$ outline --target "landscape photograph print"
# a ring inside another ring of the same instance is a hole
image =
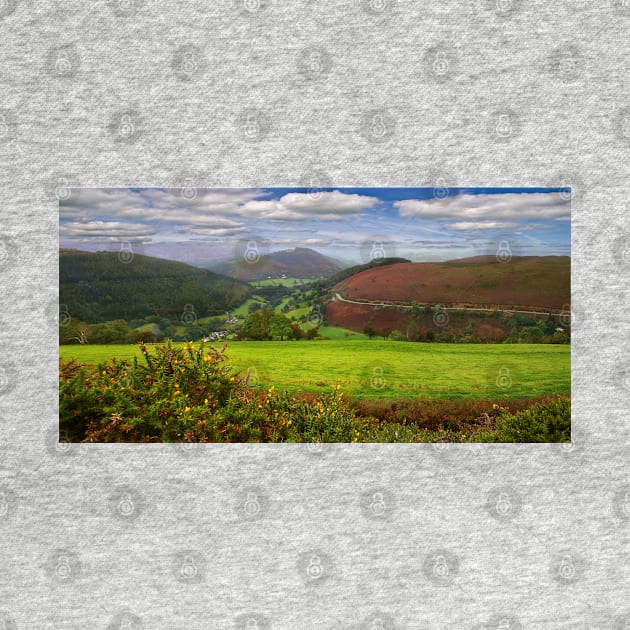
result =
[[[494,443],[571,442],[571,191],[567,188],[454,188],[436,187],[288,188],[187,188],[63,188],[59,194],[59,439],[64,442],[273,443]]]

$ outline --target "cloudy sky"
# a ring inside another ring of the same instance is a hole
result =
[[[60,246],[93,251],[128,247],[140,253],[200,263],[240,257],[246,248],[257,247],[260,253],[306,246],[347,262],[367,262],[376,250],[388,256],[401,256],[416,261],[442,260],[493,253],[507,244],[514,255],[570,255],[570,191],[565,188],[327,188],[320,189],[286,188],[197,189],[191,188],[120,188],[86,189],[66,189],[60,195]]]

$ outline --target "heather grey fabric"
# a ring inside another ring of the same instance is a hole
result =
[[[184,3],[129,0],[64,3],[1,1],[0,179],[3,188],[0,269],[3,296],[0,369],[0,616],[5,628],[629,628],[630,487],[628,469],[630,379],[627,328],[630,227],[627,220],[630,131],[628,34],[630,6],[625,0],[541,2],[506,0],[458,3],[375,0],[318,3],[247,0]],[[66,186],[186,185],[210,186],[307,185],[573,185],[573,443],[569,445],[478,445],[211,446],[57,445],[57,199]]]

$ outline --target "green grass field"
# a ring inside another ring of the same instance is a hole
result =
[[[359,333],[345,328],[330,326],[320,326],[318,330],[320,335],[323,337],[327,337],[332,340],[338,340],[353,339],[358,340],[363,339],[367,340],[368,336],[362,333]],[[313,325],[305,325],[304,328],[307,329]]]
[[[570,346],[564,345],[410,343],[374,339],[363,340],[280,342],[228,342],[227,354],[235,370],[241,373],[250,372],[252,381],[264,386],[275,385],[278,390],[313,392],[325,390],[338,384],[346,394],[354,397],[375,400],[389,400],[401,398],[429,398],[437,400],[484,399],[503,400],[534,397],[547,394],[571,394]],[[66,360],[73,358],[93,366],[112,357],[127,359],[141,354],[135,345],[60,346],[60,356]]]
[[[266,279],[258,281],[251,281],[248,283],[255,287],[274,286],[297,287],[302,284],[307,284],[314,281],[316,279],[302,279],[290,277],[286,278],[276,278]]]

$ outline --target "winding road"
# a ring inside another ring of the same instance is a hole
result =
[[[543,315],[560,315],[569,312],[563,309],[561,312],[546,311],[536,311],[477,307],[451,307],[441,306],[441,310],[464,310],[494,312],[517,313]],[[390,307],[411,309],[414,305],[371,301],[366,300],[362,301],[358,301],[345,298],[336,292],[333,298],[341,302],[361,305],[380,306]],[[418,303],[419,306],[432,306],[432,305],[424,303]]]

